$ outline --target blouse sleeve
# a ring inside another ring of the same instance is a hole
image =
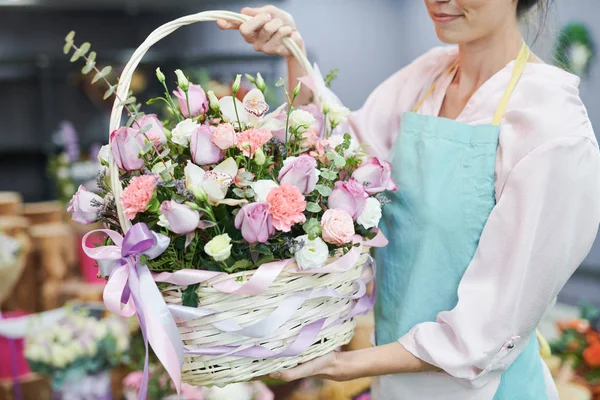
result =
[[[554,139],[538,147],[521,160],[512,170],[483,231],[478,248],[459,285],[457,306],[453,310],[439,313],[435,322],[420,323],[398,340],[407,350],[420,359],[475,387],[481,387],[504,372],[524,349],[547,309],[571,275],[588,254],[596,236],[600,219],[600,158],[597,144],[588,138],[571,136]]]

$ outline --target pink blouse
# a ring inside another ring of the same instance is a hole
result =
[[[459,302],[453,310],[439,313],[436,321],[419,324],[398,341],[413,355],[445,371],[441,373],[402,374],[377,378],[374,392],[376,400],[425,399],[466,400],[492,400],[498,387],[501,375],[520,354],[545,313],[554,303],[560,290],[587,255],[594,241],[600,221],[600,155],[597,142],[585,108],[578,95],[579,78],[550,65],[529,63],[510,101],[501,129],[499,148],[497,153],[495,190],[497,202],[483,231],[478,249],[458,288]],[[350,120],[351,132],[362,142],[368,144],[373,155],[386,158],[400,129],[403,112],[411,110],[423,94],[457,57],[456,48],[438,48],[429,52],[385,81],[369,97],[362,109],[352,114]],[[474,125],[490,123],[511,76],[513,61],[487,81],[473,96],[457,120]],[[433,94],[427,99],[420,112],[437,116],[452,77],[448,76],[441,80]],[[558,398],[546,368],[549,399]]]

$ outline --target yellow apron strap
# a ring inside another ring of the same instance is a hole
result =
[[[529,47],[524,42],[516,61],[515,67],[513,69],[512,78],[503,96],[493,119],[492,124],[498,126],[503,118],[509,101],[522,75],[531,54]],[[437,86],[438,80],[436,81],[420,100],[414,108],[412,112],[418,112],[428,97],[433,93]],[[450,74],[458,65],[458,59],[449,67],[445,74]]]
[[[524,43],[517,58],[512,74],[512,78],[499,104],[491,124],[498,126],[502,120],[504,116],[510,99],[523,73],[531,54],[530,50],[526,43]]]
[[[434,92],[436,88],[438,83],[439,79],[435,81],[431,87],[425,94],[417,104],[412,111],[416,113],[421,107],[424,103],[427,98]],[[445,71],[444,75],[452,73],[456,68],[458,65],[458,60],[457,60]]]

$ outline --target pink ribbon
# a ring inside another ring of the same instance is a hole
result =
[[[181,366],[183,362],[183,345],[175,322],[147,266],[139,262],[141,254],[152,260],[163,253],[169,243],[169,238],[151,231],[142,222],[133,226],[123,238],[118,232],[103,229],[90,232],[83,239],[83,249],[90,258],[98,260],[102,274],[109,277],[103,296],[105,305],[110,311],[125,317],[137,315],[146,347],[146,355],[143,379],[138,399],[145,400],[148,383],[148,345],[150,345],[172,379],[179,395],[181,384]],[[91,248],[85,245],[87,237],[95,233],[103,233],[110,237],[114,245]]]

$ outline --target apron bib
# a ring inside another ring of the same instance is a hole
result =
[[[392,175],[400,190],[387,194],[392,201],[385,207],[381,227],[389,241],[389,245],[376,251],[377,268],[376,339],[378,345],[393,343],[419,323],[435,321],[439,312],[452,310],[457,304],[459,284],[476,251],[482,231],[495,204],[495,165],[500,129],[499,125],[504,115],[508,101],[522,74],[531,53],[525,44],[514,67],[512,79],[494,117],[492,125],[471,125],[444,118],[416,114],[426,97],[435,90],[435,84],[418,104],[413,112],[404,114],[400,133],[391,151]],[[547,400],[545,381],[536,337],[533,333],[527,348],[503,374],[494,400]]]

